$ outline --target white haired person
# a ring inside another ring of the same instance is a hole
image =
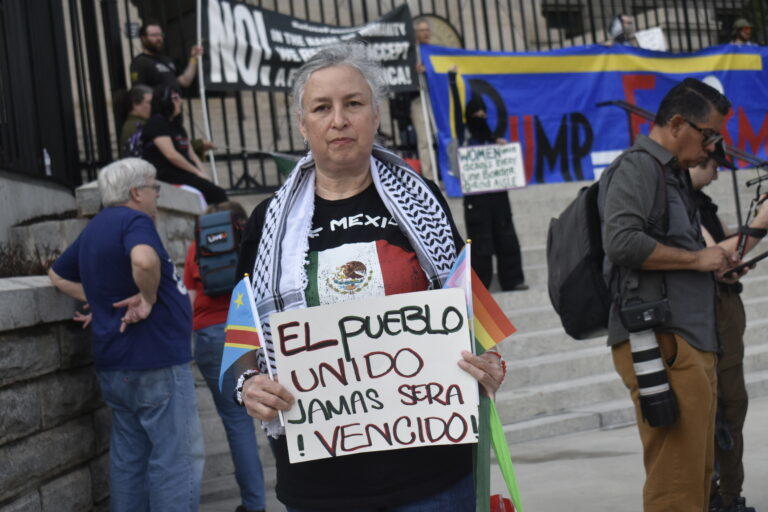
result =
[[[64,293],[89,304],[93,316],[86,321],[92,328],[93,358],[102,396],[112,413],[109,461],[110,510],[114,512],[152,510],[187,512],[198,510],[200,483],[204,461],[202,432],[195,402],[194,379],[191,370],[191,308],[188,295],[160,238],[154,223],[160,187],[152,164],[137,158],[128,158],[111,163],[99,172],[99,188],[105,208],[91,220],[80,235],[53,264],[49,275],[54,286]]]
[[[268,319],[272,312],[394,294],[441,288],[462,244],[447,205],[436,185],[413,172],[399,157],[373,142],[380,122],[379,100],[385,87],[381,69],[367,58],[365,48],[357,43],[324,48],[297,71],[293,93],[298,126],[310,149],[275,195],[261,203],[251,215],[244,234],[239,271],[254,273],[254,295],[266,336],[265,349],[274,363],[274,355]],[[474,511],[471,445],[436,446],[357,454],[290,465],[285,435],[270,438],[276,458],[278,499],[292,511],[334,510],[443,511]],[[243,374],[240,396],[250,415],[267,423],[268,432],[282,432],[274,418],[294,405],[294,397],[277,381],[269,379],[263,351],[258,351],[258,375]],[[489,353],[479,357],[466,352],[457,356],[459,366],[476,378],[490,396],[497,390],[504,375],[498,358]],[[369,264],[367,269],[378,274],[364,287],[338,289],[327,279],[318,279],[317,261],[330,268],[386,260],[386,265]],[[336,218],[380,219],[375,223],[350,223],[339,228]]]

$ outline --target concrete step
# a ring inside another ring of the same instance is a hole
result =
[[[533,285],[543,284],[546,288],[547,280],[547,271],[546,258],[539,264],[526,264],[524,269],[525,273],[526,282]],[[768,275],[768,265],[763,261],[756,265],[754,269],[751,269],[745,277],[763,276]],[[768,243],[762,242],[745,257],[745,261],[768,249]]]
[[[612,371],[613,366],[608,347],[601,339],[598,344],[590,343],[587,347],[575,342],[576,348],[570,350],[553,352],[533,357],[509,359],[507,363],[508,373],[502,390],[522,389],[528,386],[534,386],[580,378]],[[768,341],[765,336],[768,320],[760,316],[754,316],[759,319],[748,322],[744,337],[746,350],[745,357],[745,367],[749,371],[768,370]],[[765,307],[768,302],[767,298],[760,303]]]
[[[505,425],[504,430],[507,441],[511,444],[576,432],[613,427],[634,423],[634,407],[627,393],[625,398],[604,402],[583,407],[577,407],[572,410]]]
[[[530,386],[536,386],[599,374],[606,373],[612,369],[612,363],[610,357],[605,357],[609,350],[602,342],[600,345],[583,348],[560,353],[552,353],[536,357],[507,361],[507,376],[504,383],[503,390],[525,389]]]
[[[230,475],[234,475],[234,466],[232,462],[229,446],[222,429],[222,439],[218,440],[210,440],[206,439],[206,459],[203,478],[204,481]],[[262,463],[265,481],[274,482],[275,466],[275,462],[271,452],[265,442],[259,445],[259,456]]]
[[[507,440],[510,444],[575,432],[598,429],[613,428],[635,423],[636,419],[633,406],[627,391],[624,387],[624,397],[584,406],[576,406],[551,415],[543,416],[504,425],[504,431]],[[750,400],[768,395],[768,369],[757,372],[750,372],[745,377],[746,385]]]
[[[551,329],[561,325],[560,318],[549,303],[548,305],[528,308],[504,310],[520,333]],[[748,318],[757,318],[768,312],[768,286],[750,286],[745,288],[742,298]],[[763,276],[768,283],[768,275]]]
[[[531,359],[509,361],[510,380],[497,395],[497,403],[502,420],[505,424],[560,412],[574,408],[619,398],[622,385],[613,369],[610,351],[605,347],[595,346],[560,354],[551,354]],[[745,335],[745,368],[747,372],[757,373],[768,370],[768,344],[764,336],[768,323],[768,319],[761,319],[749,323]]]
[[[496,301],[503,310],[509,312],[530,307],[551,305],[548,293],[546,282],[539,282],[531,286],[528,290],[520,291],[502,291],[499,286],[498,279],[494,279],[489,289]]]
[[[216,412],[200,412],[200,416],[204,439],[206,443],[206,454],[210,454],[229,453],[229,448],[225,430],[220,418]],[[259,450],[258,454],[263,465],[274,464],[272,452],[265,435],[261,427],[260,422],[256,421],[254,423]]]
[[[496,398],[497,406],[502,423],[507,424],[561,412],[567,408],[582,406],[601,402],[619,399],[625,391],[617,374],[611,370],[603,373],[579,378],[516,389],[506,390],[497,393]],[[610,361],[610,353],[606,351],[601,355],[594,356]]]
[[[517,328],[519,333],[529,333],[553,324],[548,320],[549,314],[556,315],[551,305],[546,282],[543,275],[535,277],[530,289],[524,291],[504,292],[499,289],[496,279],[489,289],[495,300]],[[742,297],[745,301],[754,298],[762,297],[768,295],[768,263],[762,265],[758,264],[756,268],[746,275],[741,281],[744,286]],[[534,268],[533,273],[545,272],[541,269]]]
[[[509,361],[525,360],[529,358],[583,349],[589,347],[600,346],[605,347],[606,334],[601,335],[585,340],[575,340],[566,334],[560,326],[555,328],[526,332],[517,332],[497,346],[500,353]]]

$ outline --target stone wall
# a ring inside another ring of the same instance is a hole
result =
[[[0,512],[108,510],[108,457],[110,416],[108,408],[102,402],[92,362],[90,335],[71,320],[77,303],[55,290],[46,275],[0,279],[0,430]],[[50,221],[11,229],[10,239],[30,252],[46,253],[53,249],[62,250],[73,241],[92,216],[100,211],[101,201],[96,184],[92,183],[79,188],[76,195],[80,218],[63,221]],[[183,265],[186,249],[194,236],[195,219],[202,209],[197,195],[163,183],[158,208],[157,228],[174,263]]]
[[[71,320],[76,302],[58,293],[44,276],[30,277],[0,279],[0,371],[0,462],[0,512],[107,510],[108,487],[107,482],[110,415],[101,400],[91,358],[90,336]]]
[[[38,216],[58,214],[75,209],[75,200],[71,191],[63,186],[47,181],[21,175],[8,173],[0,170],[0,243],[8,243],[9,228],[18,223]]]

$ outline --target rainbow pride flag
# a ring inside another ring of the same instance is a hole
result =
[[[463,288],[467,302],[468,314],[473,320],[470,329],[474,336],[476,352],[479,354],[493,347],[515,332],[515,328],[471,268],[470,244],[469,240],[457,258],[443,288]],[[493,446],[502,475],[516,512],[522,512],[520,493],[502,424],[493,400],[481,393],[478,415],[479,419],[479,439],[474,451],[475,466],[474,471],[477,510],[490,510],[490,447]]]
[[[468,314],[473,320],[473,333],[476,340],[485,350],[489,350],[515,332],[515,328],[485,287],[470,265],[470,245],[468,242],[460,253],[445,283],[443,288],[464,288],[467,301]]]
[[[225,342],[222,355],[219,383],[219,387],[221,391],[223,377],[227,370],[241,357],[248,352],[260,348],[262,336],[260,326],[259,318],[255,308],[255,303],[247,274],[235,287],[232,293],[225,329]]]

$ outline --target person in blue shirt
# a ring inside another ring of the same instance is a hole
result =
[[[154,167],[143,159],[129,158],[112,163],[101,170],[98,181],[104,209],[92,219],[74,243],[55,261],[49,273],[53,285],[63,293],[90,304],[94,363],[103,399],[112,411],[112,426],[110,438],[110,510],[114,512],[147,510],[178,511],[197,511],[204,458],[201,426],[197,412],[191,363],[191,306],[187,291],[162,243],[154,224],[160,187],[156,180]]]

